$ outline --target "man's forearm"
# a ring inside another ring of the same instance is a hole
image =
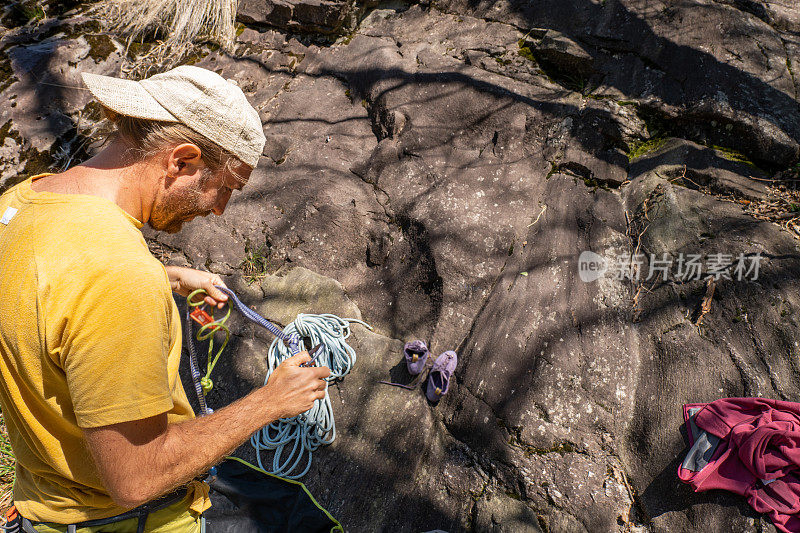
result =
[[[269,409],[270,399],[268,389],[262,387],[230,405],[216,411],[210,415],[165,426],[163,433],[146,442],[136,442],[133,438],[126,458],[95,457],[97,463],[118,460],[121,467],[107,473],[105,483],[117,503],[125,507],[135,507],[187,482],[205,471],[244,442],[258,429],[278,419],[278,415]],[[159,422],[166,424],[166,414],[164,420]]]
[[[169,425],[166,433],[156,441],[153,464],[159,465],[162,473],[161,484],[153,483],[152,493],[159,494],[188,481],[207,470],[243,443],[254,433],[264,426],[280,418],[269,409],[270,399],[265,388],[260,388],[243,398],[206,416]]]
[[[281,363],[271,375],[266,385],[210,415],[169,425],[166,413],[150,418],[84,430],[85,437],[101,477],[110,495],[121,506],[130,508],[150,500],[189,480],[214,464],[241,444],[258,429],[278,419],[294,416],[311,408],[315,401],[325,397],[326,380],[331,371],[325,367],[302,367],[310,358],[307,352],[302,352]]]

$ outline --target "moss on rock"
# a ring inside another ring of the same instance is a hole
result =
[[[0,50],[0,57],[0,93],[14,83],[18,79],[14,76],[14,72],[10,61],[5,54],[5,50]]]
[[[745,164],[753,168],[757,169],[759,168],[755,163],[742,153],[734,149],[716,145],[710,145],[708,146],[720,154],[719,155],[725,159]]]
[[[87,34],[85,38],[90,47],[89,56],[97,63],[104,61],[112,54],[117,51],[117,49],[111,37],[105,34]]]
[[[20,148],[19,153],[19,160],[26,163],[23,169],[17,176],[12,178],[3,185],[6,187],[10,187],[24,180],[29,176],[52,171],[55,161],[49,150],[41,151],[32,147],[23,150],[24,140],[20,134],[14,129],[12,120],[7,120],[0,128],[0,147],[4,144],[7,138],[11,138],[17,143]]]
[[[518,42],[519,51],[518,49],[518,55],[535,63],[537,63],[535,56],[532,51],[533,44],[528,41],[524,39],[520,39]]]
[[[627,153],[629,161],[632,161],[646,154],[659,149],[667,142],[668,138],[666,137],[658,137],[658,138],[632,143],[629,147],[628,153]]]

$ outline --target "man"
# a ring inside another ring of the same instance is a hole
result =
[[[329,369],[298,366],[310,357],[304,352],[284,362],[262,388],[208,416],[195,419],[178,376],[181,341],[180,319],[170,289],[185,296],[199,287],[207,290],[209,304],[222,306],[227,297],[213,286],[223,283],[217,276],[190,269],[164,267],[150,253],[139,229],[146,223],[158,230],[174,232],[195,216],[221,215],[233,191],[243,188],[260,155],[265,141],[259,117],[238,87],[206,69],[184,66],[139,82],[84,74],[85,84],[106,110],[117,131],[110,145],[88,161],[62,173],[31,177],[0,196],[0,401],[17,462],[14,498],[17,509],[39,531],[97,531],[199,531],[198,513],[208,506],[197,483],[146,507],[145,519],[125,519],[125,511],[147,503],[191,481],[245,441],[257,429],[277,419],[302,413],[323,397]]]

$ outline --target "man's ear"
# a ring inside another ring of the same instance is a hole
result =
[[[184,176],[193,176],[199,172],[204,166],[201,156],[201,150],[197,145],[190,143],[185,143],[176,146],[169,151],[167,162],[167,176],[174,178],[178,178]]]

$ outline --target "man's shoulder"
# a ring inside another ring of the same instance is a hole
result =
[[[163,266],[150,252],[141,232],[117,206],[103,200],[83,198],[70,203],[46,206],[47,212],[35,218],[42,224],[36,253],[39,266],[63,274],[69,272],[79,272],[86,276],[118,278],[122,281],[131,277],[141,281],[144,276],[156,281],[166,279]]]
[[[142,247],[146,248],[141,231],[135,226],[130,217],[114,204],[98,197],[82,196],[56,203],[37,206],[40,210],[35,222],[40,229],[43,237],[52,232],[54,238],[65,244],[93,248],[108,248],[108,245]]]

